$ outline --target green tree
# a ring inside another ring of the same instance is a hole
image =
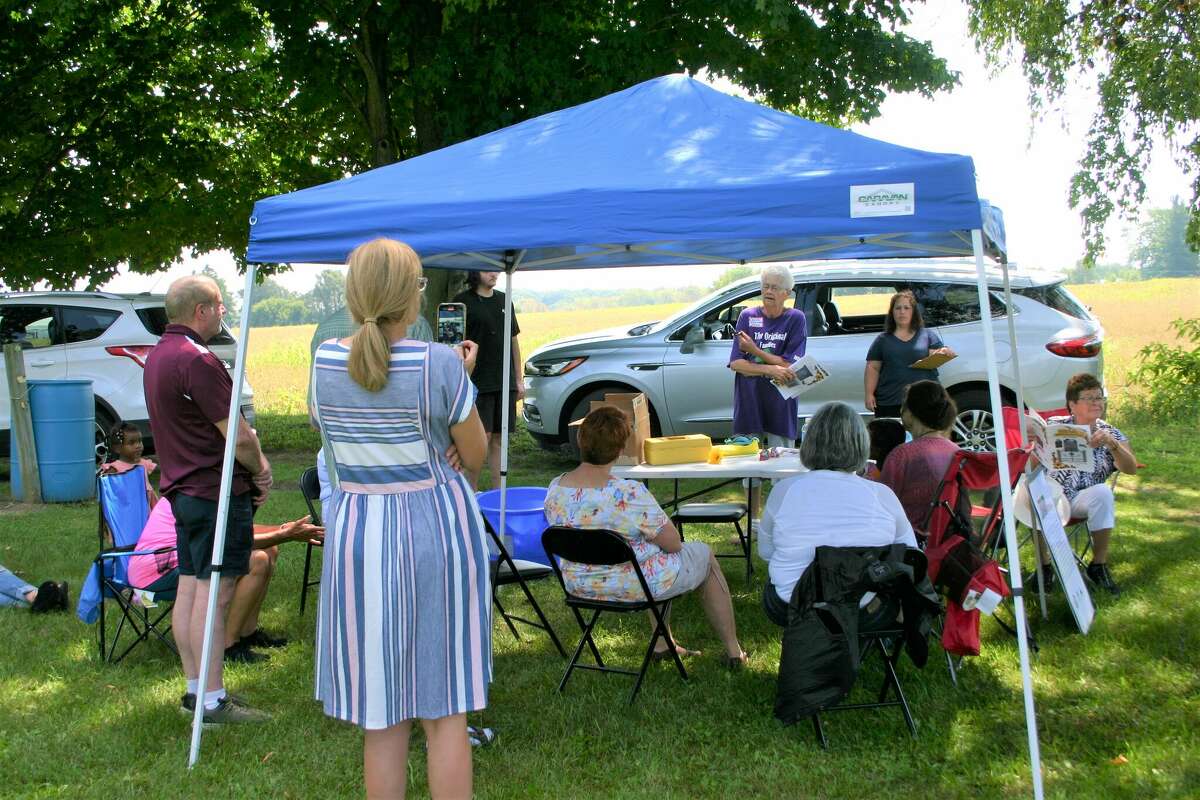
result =
[[[307,295],[308,304],[312,315],[317,322],[324,319],[338,310],[345,302],[345,274],[338,270],[323,270],[319,274],[313,287]]]
[[[1086,243],[1085,261],[1091,266],[1104,250],[1103,226],[1115,210],[1135,213],[1145,197],[1144,174],[1157,136],[1178,146],[1176,158],[1185,171],[1195,175],[1187,238],[1192,249],[1200,248],[1200,104],[1200,80],[1196,69],[1200,59],[1200,4],[1194,0],[1036,0],[967,0],[971,33],[994,66],[1019,61],[1029,83],[1031,108],[1038,119],[1062,97],[1068,86],[1095,81],[1099,99],[1087,136],[1087,149],[1070,184],[1071,205],[1081,209]]]
[[[286,297],[278,296],[254,302],[251,308],[251,324],[257,326],[277,326],[302,324],[309,321],[309,311],[303,299],[296,297]]]
[[[874,117],[888,92],[932,92],[950,88],[956,79],[932,48],[896,30],[907,19],[901,2],[845,3],[786,0],[719,0],[696,5],[664,0],[526,2],[522,0],[367,0],[354,4],[277,0],[39,0],[0,14],[0,95],[8,119],[0,148],[0,279],[16,287],[42,280],[67,286],[83,275],[111,275],[123,261],[136,271],[152,272],[172,262],[184,246],[200,252],[223,248],[243,254],[253,200],[407,158],[565,106],[577,104],[657,75],[706,67],[775,106],[825,122],[846,123]],[[430,307],[456,287],[445,271],[431,271]]]
[[[1171,207],[1166,209],[1154,209],[1149,212],[1148,217],[1139,227],[1136,243],[1130,254],[1131,261],[1139,266],[1144,278],[1165,277],[1176,277],[1200,275],[1200,254],[1190,251],[1185,241],[1189,215],[1187,207],[1177,198],[1173,198]]]
[[[755,274],[759,271],[753,267],[745,265],[728,268],[714,281],[711,287],[713,291]]]

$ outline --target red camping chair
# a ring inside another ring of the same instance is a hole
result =
[[[1000,497],[989,507],[971,505],[969,491],[984,491],[999,487],[998,461],[995,453],[962,451],[955,455],[940,483],[921,531],[928,563],[928,575],[933,582],[947,593],[947,610],[943,625],[942,641],[952,678],[956,681],[954,664],[951,656],[979,655],[979,609],[962,607],[969,592],[981,593],[986,588],[1006,598],[1011,594],[999,563],[985,555],[999,539],[1002,531],[1003,513]],[[1030,449],[1015,448],[1007,452],[1010,477],[1014,485],[1030,456]],[[1015,630],[997,617],[999,624],[1015,636]]]

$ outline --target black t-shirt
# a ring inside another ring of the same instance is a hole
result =
[[[870,347],[865,360],[881,362],[881,371],[875,393],[877,403],[884,405],[899,405],[903,402],[904,390],[908,385],[921,380],[938,380],[938,371],[934,369],[913,369],[909,365],[928,356],[931,350],[945,346],[936,330],[922,327],[907,343],[892,334],[880,333]]]
[[[504,318],[505,295],[495,289],[490,297],[483,297],[469,289],[454,297],[454,302],[462,302],[466,307],[466,338],[480,346],[476,366],[471,377],[479,392],[501,391],[502,387],[503,352],[505,323]],[[520,331],[514,310],[511,335],[516,336]],[[516,390],[516,372],[510,368],[510,388]]]

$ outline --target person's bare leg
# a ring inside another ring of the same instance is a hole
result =
[[[668,606],[662,613],[667,632],[677,651],[682,656],[698,654],[693,651],[689,651],[686,647],[676,640],[673,632],[670,627],[670,614],[671,610]],[[655,644],[655,653],[665,653],[669,650],[666,641],[660,638]],[[657,622],[652,611],[647,610],[647,614],[652,636],[656,628]]]
[[[472,755],[468,736],[466,714],[457,715],[431,720],[421,720],[428,744],[427,766],[430,795],[434,798],[466,799],[472,796]]]
[[[1107,564],[1112,530],[1113,529],[1109,528],[1091,532],[1093,547],[1092,563],[1099,564]]]
[[[714,555],[710,554],[708,577],[701,586],[702,603],[711,626],[721,641],[729,656],[740,657],[743,651],[737,638],[736,626],[730,592],[724,575]]]
[[[172,612],[172,627],[183,670],[188,681],[198,679],[199,669],[198,649],[193,650],[190,626],[196,591],[196,579],[192,576],[179,575],[175,600]]]
[[[225,621],[229,605],[234,594],[236,577],[224,576],[219,580],[216,613],[213,622],[213,635],[209,655],[209,673],[204,691],[214,691],[223,687],[223,660],[225,644]],[[211,588],[211,580],[198,580],[194,581],[196,587],[189,624],[186,629],[191,639],[190,645],[196,662],[198,678],[200,655],[203,651],[204,632],[209,592]]]
[[[501,436],[498,432],[488,434],[488,442],[487,461],[493,489],[500,489],[500,474],[501,470],[500,455]]]
[[[385,729],[364,731],[363,757],[364,761],[364,782],[368,800],[401,800],[405,797],[407,776],[407,760],[411,722],[407,721]]]
[[[251,553],[248,573],[236,579],[236,583],[225,621],[225,648],[235,645],[242,636],[252,633],[257,626],[258,611],[265,596],[270,577],[271,565],[266,551],[256,550]]]
[[[261,593],[252,607],[251,612],[241,630],[240,635],[245,636],[252,634],[259,628],[259,616],[273,577],[278,557],[278,547],[274,546],[258,552],[264,552],[267,557],[267,569],[266,578],[263,582]]]

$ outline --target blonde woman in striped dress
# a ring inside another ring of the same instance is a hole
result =
[[[471,486],[446,456],[456,449],[464,469],[478,472],[486,455],[486,439],[462,355],[447,346],[404,339],[405,331],[418,314],[424,281],[418,256],[405,244],[381,238],[357,247],[350,255],[346,287],[348,308],[361,328],[352,338],[321,343],[314,358],[314,413],[321,427],[331,479],[337,487],[328,516],[317,633],[316,694],[328,715],[364,727],[364,777],[368,797],[403,797],[406,789],[406,759],[412,719],[420,719],[428,744],[428,781],[433,797],[467,797],[473,784],[466,713],[485,708],[492,670],[489,570],[485,531]]]

